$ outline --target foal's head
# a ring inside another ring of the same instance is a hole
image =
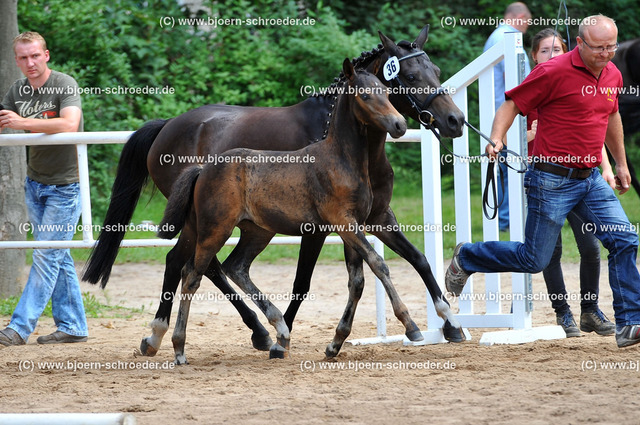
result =
[[[406,132],[407,126],[404,118],[393,106],[389,101],[388,88],[374,75],[365,71],[356,72],[351,62],[346,58],[343,64],[343,72],[348,81],[349,93],[354,94],[354,112],[359,122],[365,126],[373,126],[383,131],[387,132],[394,138],[401,137]]]

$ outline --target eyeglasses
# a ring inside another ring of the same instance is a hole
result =
[[[595,53],[600,54],[604,52],[612,53],[617,51],[619,47],[619,43],[616,42],[615,45],[609,46],[603,46],[593,47],[589,45],[586,41],[586,40],[582,39],[583,43],[590,49]]]

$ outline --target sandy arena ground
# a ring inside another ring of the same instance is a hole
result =
[[[287,422],[300,423],[388,423],[393,419],[408,423],[466,424],[559,423],[637,423],[640,381],[640,346],[618,350],[614,338],[585,333],[581,338],[541,341],[520,345],[479,346],[483,330],[471,329],[471,342],[410,347],[397,344],[366,346],[345,345],[335,364],[323,363],[325,347],[332,338],[347,297],[345,267],[341,264],[319,265],[312,283],[311,298],[302,307],[292,334],[291,359],[268,361],[268,354],[251,348],[250,333],[230,304],[215,295],[219,292],[205,279],[199,293],[211,295],[192,304],[185,351],[190,365],[172,367],[173,353],[170,339],[177,306],[174,311],[171,327],[156,358],[133,356],[142,338],[151,334],[148,325],[157,309],[163,270],[162,266],[133,264],[116,267],[105,292],[84,282],[81,289],[95,293],[104,302],[138,308],[144,306],[144,311],[129,318],[89,319],[90,337],[88,343],[38,346],[35,337],[55,331],[52,318],[42,318],[27,345],[0,349],[0,412],[130,412],[140,424],[186,424]],[[420,327],[426,330],[425,289],[417,274],[405,261],[395,260],[388,263],[397,289]],[[251,271],[257,284],[267,293],[287,294],[296,271],[293,265],[280,266],[257,263]],[[367,269],[367,286],[356,316],[352,338],[376,336],[373,276]],[[548,301],[535,301],[534,326],[554,325],[556,319]],[[601,310],[613,318],[606,266],[603,262]],[[564,269],[570,294],[579,294],[578,265],[568,264]],[[403,329],[389,310],[387,317],[388,335],[403,334]],[[534,276],[534,295],[546,292],[541,274]],[[572,301],[573,311],[579,321],[579,302]],[[259,314],[272,336],[276,333]],[[287,301],[275,302],[284,311]],[[10,318],[2,317],[0,325],[5,326]],[[326,366],[344,370],[327,370]]]

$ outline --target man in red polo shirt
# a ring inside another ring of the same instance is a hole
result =
[[[576,49],[537,66],[520,85],[504,94],[508,98],[496,113],[491,135],[496,147],[487,146],[487,152],[494,158],[503,147],[502,140],[517,114],[527,115],[531,111],[538,110],[538,124],[531,165],[525,176],[528,201],[528,210],[524,242],[487,242],[458,244],[445,277],[447,290],[459,296],[470,274],[477,272],[518,272],[537,273],[544,269],[549,262],[559,233],[568,213],[573,210],[588,226],[584,230],[593,232],[609,252],[609,276],[616,322],[616,340],[619,348],[640,343],[640,274],[636,265],[638,236],[628,219],[613,191],[596,168],[600,164],[602,147],[605,142],[616,162],[616,187],[622,195],[629,189],[630,176],[626,162],[621,119],[618,110],[618,89],[622,87],[622,76],[611,60],[617,49],[617,28],[613,20],[602,15],[585,18],[580,25]]]

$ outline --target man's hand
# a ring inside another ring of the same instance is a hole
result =
[[[488,154],[490,159],[495,159],[503,148],[504,146],[501,140],[498,140],[492,139],[493,143],[494,142],[495,146],[490,145],[492,144],[487,144],[485,148],[485,152]]]
[[[618,190],[621,195],[627,192],[630,188],[631,176],[628,169],[626,165],[616,164],[615,189]]]
[[[531,130],[528,130],[527,133],[527,142],[532,142],[530,141],[534,140],[537,130],[537,126],[538,120],[534,120],[532,123],[531,128]]]
[[[17,129],[21,129],[21,124],[25,119],[14,112],[10,110],[0,110],[0,130],[6,128]]]

